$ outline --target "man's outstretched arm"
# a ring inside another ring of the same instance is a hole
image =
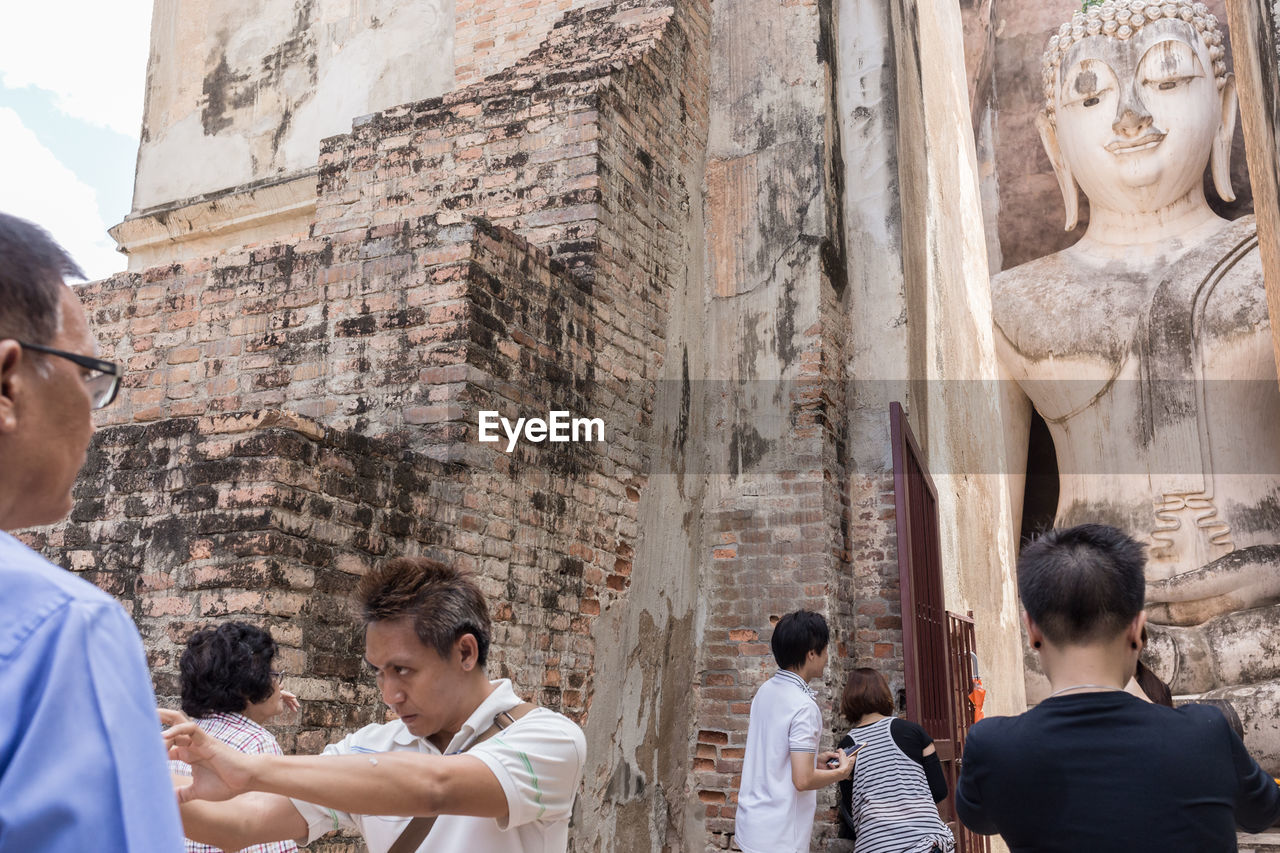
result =
[[[494,818],[505,822],[509,811],[505,793],[491,770],[480,759],[465,755],[443,756],[403,752],[365,755],[280,756],[252,755],[248,790],[280,794],[353,814],[424,816],[447,814]]]
[[[224,800],[251,791],[282,795],[353,814],[416,816],[453,814],[495,818],[504,822],[508,816],[508,803],[501,784],[484,762],[468,755],[436,756],[408,752],[350,755],[292,756],[242,754],[213,738],[175,712],[161,710],[162,719],[173,726],[164,733],[172,756],[192,765],[193,783],[177,791],[182,804],[200,800]]]

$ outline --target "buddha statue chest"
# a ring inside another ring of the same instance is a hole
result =
[[[1267,308],[1252,220],[1227,224],[1214,238],[1139,269],[1121,262],[1080,262],[1069,250],[1000,274],[993,282],[993,305],[1002,360],[1047,423],[1054,440],[1060,474],[1059,525],[1101,519],[1142,536],[1153,545],[1149,570],[1156,579],[1192,569],[1243,545],[1273,541],[1280,526],[1280,445],[1264,425],[1280,423],[1280,394],[1270,342]]]

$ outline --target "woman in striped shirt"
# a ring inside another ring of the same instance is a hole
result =
[[[840,784],[840,813],[843,825],[853,832],[855,853],[950,853],[956,848],[950,831],[940,818],[935,804],[947,797],[947,784],[931,738],[917,724],[893,717],[893,697],[883,676],[872,668],[855,668],[844,691],[841,705],[843,714],[855,724],[840,744],[841,749],[860,744],[852,778]]]

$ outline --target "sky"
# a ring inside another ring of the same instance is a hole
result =
[[[0,211],[26,218],[47,229],[81,266],[91,281],[125,269],[126,257],[118,252],[106,229],[120,223],[130,210],[149,49],[152,0],[62,0],[56,3],[7,3],[0,33]]]

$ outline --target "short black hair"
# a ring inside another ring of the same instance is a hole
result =
[[[782,669],[789,669],[805,662],[808,651],[820,652],[825,649],[829,641],[830,634],[826,619],[821,615],[812,611],[801,610],[782,616],[775,626],[770,642],[771,648],[778,666]]]
[[[31,222],[0,212],[0,339],[17,339],[32,343],[48,343],[58,332],[61,288],[65,286],[64,277],[71,276],[84,279],[84,274],[62,247],[57,244],[47,232]]]
[[[269,632],[247,623],[233,621],[195,632],[188,640],[179,663],[182,711],[191,717],[203,717],[215,713],[242,713],[249,704],[265,701],[276,689],[271,674],[271,665],[277,653],[277,645]]]
[[[1116,528],[1097,524],[1084,524],[1072,528],[1051,530],[1023,548],[1017,566],[1019,594],[1029,617],[1043,632],[1046,638],[1057,645],[1082,644],[1116,637],[1143,610],[1145,598],[1144,546]]]

